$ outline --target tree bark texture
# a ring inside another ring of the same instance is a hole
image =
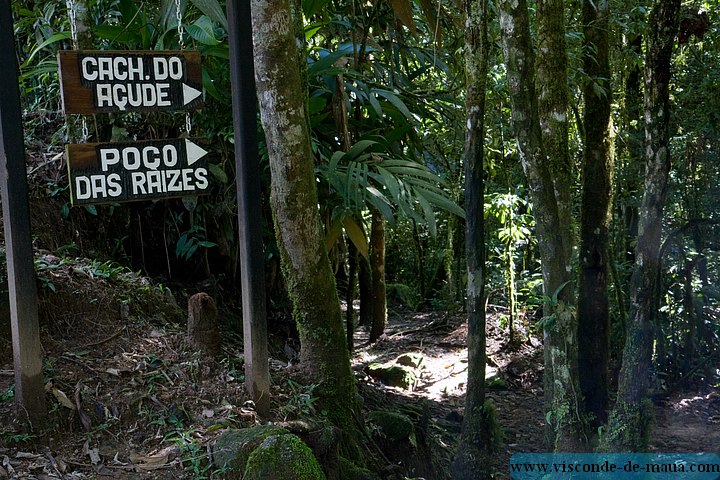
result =
[[[222,344],[219,330],[217,322],[217,308],[215,302],[211,296],[206,293],[202,292],[190,297],[188,301],[188,309],[187,332],[190,339],[204,353],[213,357],[220,354]]]
[[[370,343],[377,341],[384,332],[387,318],[387,306],[385,276],[385,221],[380,212],[371,208],[372,221],[371,219],[370,248],[371,279],[372,287],[372,300],[371,309],[372,315],[369,339]]]
[[[647,397],[651,379],[653,331],[657,321],[659,302],[660,253],[663,213],[666,200],[670,167],[669,142],[670,99],[669,92],[672,52],[679,25],[680,0],[655,0],[650,17],[650,31],[647,39],[645,77],[645,140],[646,166],[644,192],[640,209],[640,219],[636,252],[636,260],[630,286],[631,292],[630,312],[622,366],[620,374],[617,401],[608,425],[607,446],[616,451],[643,451],[647,446],[653,412],[651,403]]]
[[[587,413],[591,414],[593,430],[606,422],[609,398],[608,391],[609,332],[610,328],[608,290],[609,258],[609,236],[612,207],[612,187],[614,159],[611,114],[612,96],[608,33],[609,29],[609,0],[596,0],[583,2],[584,45],[583,52],[583,67],[587,78],[584,88],[584,123],[585,139],[583,161],[583,183],[581,204],[580,249],[580,284],[578,300],[578,364],[579,380]]]
[[[321,402],[336,425],[347,432],[354,431],[353,412],[356,408],[356,389],[349,359],[338,296],[325,245],[319,214],[314,165],[305,105],[306,97],[289,0],[252,0],[253,39],[255,56],[257,92],[270,160],[271,178],[271,196],[277,241],[280,249],[283,271],[293,308],[301,342],[300,365],[308,381],[317,384]]]
[[[500,29],[507,70],[512,112],[512,121],[517,141],[520,159],[528,182],[536,223],[536,233],[542,264],[544,293],[557,301],[545,302],[545,399],[549,421],[546,426],[546,440],[549,448],[562,451],[573,451],[581,448],[584,417],[577,378],[576,322],[571,306],[572,289],[567,287],[571,277],[565,253],[567,249],[562,240],[570,234],[559,233],[570,226],[561,222],[551,168],[543,148],[535,85],[534,56],[530,35],[528,6],[526,0],[502,0],[498,2],[500,14]]]
[[[574,183],[573,179],[572,164],[568,148],[568,94],[565,13],[564,0],[538,0],[537,5],[538,52],[536,62],[536,88],[538,99],[538,109],[543,146],[552,173],[560,226],[567,226],[557,233],[562,236],[566,265],[569,269],[573,248],[573,229],[571,188]]]
[[[465,175],[465,202],[466,218],[465,237],[467,270],[468,354],[468,377],[464,419],[459,447],[452,466],[452,476],[454,480],[490,479],[493,454],[492,448],[496,441],[492,409],[485,406],[486,337],[485,330],[485,262],[483,153],[484,143],[484,123],[489,45],[487,34],[487,3],[483,0],[464,0],[467,18],[465,34],[465,55],[466,93],[465,106],[467,118],[463,159]]]

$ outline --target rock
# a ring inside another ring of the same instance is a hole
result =
[[[386,385],[406,389],[413,389],[417,380],[416,374],[413,369],[402,365],[373,363],[367,367],[367,371],[368,375],[378,380]]]
[[[267,437],[251,454],[246,465],[243,480],[326,480],[326,477],[309,447],[298,437],[292,434],[281,434]]]
[[[413,423],[411,419],[404,415],[392,412],[382,411],[372,411],[367,414],[370,421],[376,425],[387,439],[394,442],[404,441],[409,439],[412,444],[415,440],[415,432]]]
[[[197,293],[188,299],[188,311],[187,332],[191,342],[210,356],[215,356],[221,353],[221,339],[218,328],[217,321],[217,308],[213,299],[206,293]]]
[[[425,358],[421,354],[415,353],[407,353],[409,354],[404,354],[397,358],[396,363],[400,365],[407,366],[413,368],[419,368]]]
[[[239,480],[243,478],[243,474],[249,457],[254,450],[268,437],[287,434],[288,430],[272,425],[263,425],[258,427],[235,430],[231,430],[221,435],[216,441],[212,449],[213,453],[213,463],[219,468],[226,468],[222,478],[230,480]]]

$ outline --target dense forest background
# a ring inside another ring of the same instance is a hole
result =
[[[497,449],[493,410],[485,401],[485,311],[488,305],[503,306],[500,321],[507,350],[519,349],[532,331],[545,333],[545,447],[551,451],[644,450],[651,438],[651,402],[670,392],[720,383],[720,314],[718,222],[720,122],[720,36],[716,1],[555,0],[478,2],[317,0],[294,2],[252,1],[260,115],[258,126],[268,316],[271,332],[299,339],[299,361],[327,405],[341,405],[330,417],[341,429],[360,429],[348,411],[355,409],[349,359],[355,329],[365,325],[371,343],[382,338],[390,310],[467,312],[470,368],[461,448],[453,465],[454,478],[490,478],[483,460]],[[215,0],[124,0],[12,1],[16,36],[36,246],[57,254],[117,262],[175,288],[210,292],[222,310],[240,309],[239,254],[227,20],[224,5]],[[114,114],[81,117],[61,114],[56,54],[60,49],[174,50],[182,45],[202,52],[205,108],[189,113],[189,131],[184,113]],[[199,138],[210,152],[211,195],[154,202],[71,208],[63,152],[65,144],[184,137]],[[227,327],[239,331],[240,323],[229,318]],[[299,126],[296,140],[286,126]],[[333,341],[317,341],[319,330]]]

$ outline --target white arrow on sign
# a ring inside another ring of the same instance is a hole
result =
[[[183,83],[183,105],[186,105],[201,95],[202,93],[201,91],[187,85],[187,84]]]
[[[193,164],[210,152],[205,150],[196,144],[189,140],[185,138],[185,142],[187,157],[187,162],[188,166]]]

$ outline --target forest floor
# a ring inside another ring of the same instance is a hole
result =
[[[103,314],[99,308],[83,314],[44,317],[42,328],[50,419],[48,426],[26,434],[15,428],[12,393],[13,376],[9,344],[0,338],[0,478],[50,479],[119,478],[127,479],[220,478],[207,463],[214,440],[228,428],[243,428],[270,421],[278,422],[314,414],[312,388],[292,382],[284,342],[271,341],[272,418],[259,418],[248,401],[243,386],[242,341],[236,334],[224,332],[223,356],[213,361],[202,357],[186,340],[184,322],[162,320],[157,316],[143,316]],[[466,326],[463,315],[443,312],[422,313],[391,309],[386,333],[377,344],[367,345],[366,331],[359,329],[352,358],[366,410],[384,408],[406,413],[415,420],[438,468],[431,476],[407,463],[402,470],[406,478],[445,479],[458,438],[462,420],[467,373]],[[495,403],[505,439],[496,463],[497,478],[507,478],[509,457],[514,453],[543,451],[542,340],[519,321],[513,348],[507,348],[507,329],[500,326],[503,311],[499,306],[489,314],[488,343],[490,389],[487,396]],[[653,449],[660,452],[720,452],[720,388],[711,387],[674,394],[658,403]],[[406,352],[420,355],[415,380],[408,389],[387,386],[368,375],[370,363],[393,362]],[[101,283],[107,288],[119,288],[109,277],[88,276],[82,266],[61,265],[52,271],[59,291],[61,276],[72,277],[72,296],[77,300]],[[69,297],[45,291],[42,298],[58,301],[60,311]]]

